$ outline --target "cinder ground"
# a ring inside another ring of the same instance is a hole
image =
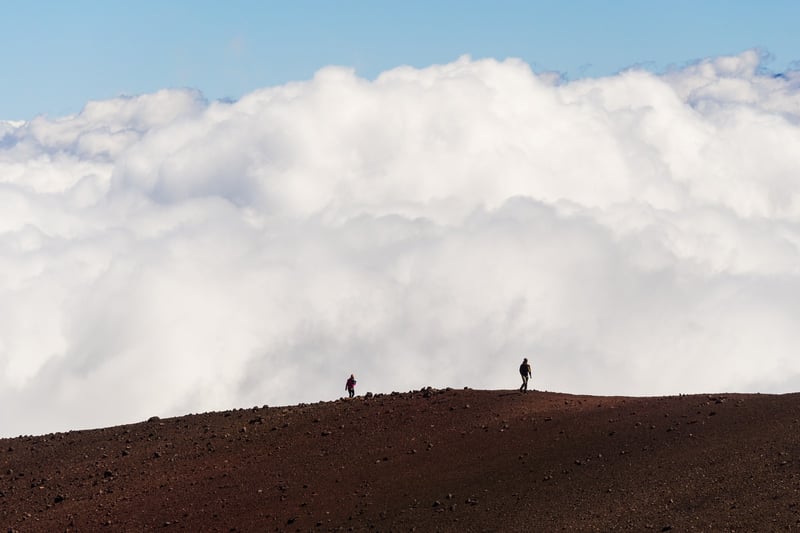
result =
[[[259,408],[193,415],[102,429],[0,440],[0,520],[7,531],[32,532],[89,531],[490,531],[772,531],[800,529],[800,395],[717,394],[646,398],[578,396],[545,392],[454,390],[419,391],[298,406]]]

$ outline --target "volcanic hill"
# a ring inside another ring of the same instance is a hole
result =
[[[234,532],[299,531],[772,531],[800,529],[800,395],[717,394],[662,397],[598,397],[534,391],[427,389],[284,407],[260,407],[159,419],[108,428],[0,440],[0,519],[8,532],[115,531],[215,531]]]

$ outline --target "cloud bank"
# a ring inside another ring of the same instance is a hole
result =
[[[342,396],[346,376],[355,372],[360,393],[435,387],[511,388],[518,386],[517,366],[524,355],[534,364],[534,388],[593,394],[645,395],[729,391],[781,392],[800,389],[799,327],[800,305],[800,72],[771,75],[761,70],[757,52],[714,58],[659,75],[635,69],[611,77],[564,82],[516,60],[459,60],[422,69],[400,67],[365,81],[346,68],[326,67],[309,80],[255,91],[234,102],[207,102],[199,92],[176,90],[90,103],[75,116],[0,123],[0,434],[9,435],[109,425],[206,410],[327,400]]]

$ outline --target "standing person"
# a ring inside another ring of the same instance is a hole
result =
[[[527,386],[529,378],[532,376],[532,370],[527,358],[524,358],[522,363],[519,368],[519,371],[522,378],[522,384],[519,390],[523,392],[527,392]]]
[[[356,383],[357,383],[355,378],[353,374],[352,373],[348,379],[347,379],[345,387],[345,390],[347,390],[350,398],[354,398],[354,391]]]

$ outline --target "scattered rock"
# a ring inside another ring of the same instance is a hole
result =
[[[703,397],[631,400],[620,410],[621,400],[571,400],[568,415],[561,396],[543,393],[522,403],[506,391],[442,392],[427,388],[363,403],[326,402],[265,413],[248,409],[180,417],[106,429],[5,439],[1,451],[13,443],[17,452],[5,455],[0,501],[7,512],[6,526],[29,531],[99,530],[113,519],[111,530],[129,529],[134,522],[128,512],[148,513],[149,525],[202,531],[201,520],[219,530],[352,531],[462,531],[497,523],[516,502],[533,517],[544,509],[565,519],[547,522],[544,530],[587,530],[674,531],[694,523],[698,529],[760,530],[748,512],[768,497],[761,519],[767,530],[794,528],[799,503],[792,493],[800,457],[796,452],[797,399],[748,397],[733,417],[729,412],[740,396],[730,396],[727,406],[713,406]],[[237,497],[260,499],[253,512],[238,516]],[[736,490],[737,503],[723,492],[726,482],[749,479]],[[652,487],[657,473],[658,497],[642,497],[641,487]],[[608,502],[626,502],[618,516],[609,510]],[[276,430],[291,421],[292,430],[267,432],[268,426]],[[690,512],[703,517],[699,522],[686,522]],[[682,428],[693,423],[697,440]],[[726,454],[702,453],[704,445]],[[669,496],[692,504],[677,506]],[[768,428],[770,441],[759,438]],[[497,435],[513,424],[515,431]],[[636,403],[636,416],[626,407]],[[644,462],[653,468],[637,469]]]

